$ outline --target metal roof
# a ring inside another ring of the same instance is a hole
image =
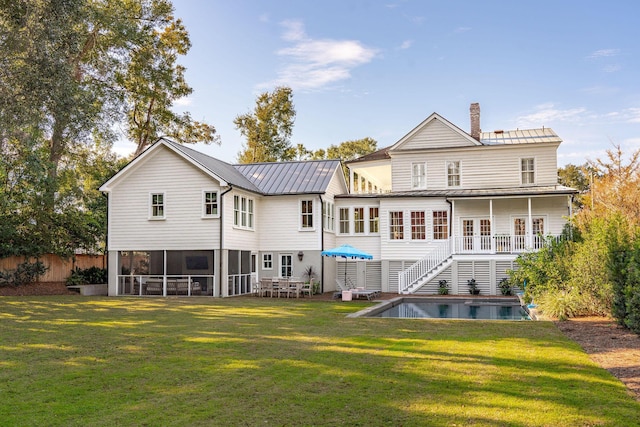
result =
[[[487,145],[510,144],[526,144],[531,143],[554,142],[560,143],[563,140],[550,128],[543,128],[537,129],[512,130],[506,131],[497,130],[492,132],[481,132],[480,138],[480,142]]]
[[[235,169],[249,180],[262,193],[266,195],[321,193],[325,192],[334,173],[340,166],[340,160],[319,160],[315,161],[282,162],[266,163],[244,164],[233,165]]]

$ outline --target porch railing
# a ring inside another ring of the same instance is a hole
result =
[[[442,242],[436,247],[429,252],[426,256],[419,260],[404,271],[398,273],[399,282],[398,283],[398,292],[403,293],[411,286],[425,276],[452,255],[451,239]]]
[[[228,296],[232,296],[239,295],[249,294],[253,292],[252,283],[252,276],[251,272],[246,274],[242,274],[228,275]]]
[[[117,296],[144,296],[148,295],[165,296],[175,295],[188,296],[218,296],[215,286],[215,275],[117,275]]]
[[[463,236],[454,238],[454,247],[455,253],[460,254],[468,253],[473,254],[497,254],[504,253],[509,254],[520,253],[532,250],[538,250],[544,247],[549,238],[558,242],[562,237],[561,235],[548,235],[505,235],[483,236]]]

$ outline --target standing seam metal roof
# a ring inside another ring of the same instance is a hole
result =
[[[164,138],[166,142],[233,186],[241,188],[266,195],[299,194],[306,193],[321,193],[325,192],[336,169],[340,167],[340,160],[327,160],[242,164],[232,165],[185,146]]]

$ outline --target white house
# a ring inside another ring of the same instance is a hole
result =
[[[436,294],[439,280],[447,280],[451,293],[467,293],[466,281],[475,278],[482,294],[499,294],[497,284],[521,252],[541,248],[546,238],[559,237],[571,212],[571,198],[577,191],[558,185],[556,152],[561,140],[550,128],[508,131],[480,132],[478,104],[471,104],[471,133],[466,132],[434,113],[392,146],[347,163],[351,179],[348,189],[339,160],[231,165],[162,138],[99,188],[109,195],[109,295],[171,294],[229,296],[252,292],[252,284],[260,277],[300,276],[311,265],[325,292],[336,289],[335,279],[345,273],[362,287],[386,292]],[[373,254],[372,261],[348,261],[320,257],[321,251],[346,243]]]

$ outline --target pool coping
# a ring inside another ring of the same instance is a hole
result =
[[[471,297],[463,295],[457,296],[446,296],[438,295],[426,296],[402,295],[389,300],[379,301],[377,304],[347,315],[348,318],[371,317],[387,309],[408,301],[443,301],[457,302],[469,300],[490,302],[507,301],[511,301],[520,305],[528,314],[532,321],[538,320],[535,311],[526,305],[523,305],[517,296],[511,296],[507,297],[499,296],[477,296]],[[465,319],[453,319],[449,318],[448,320],[467,320]],[[439,320],[437,319],[428,319],[431,320]]]

